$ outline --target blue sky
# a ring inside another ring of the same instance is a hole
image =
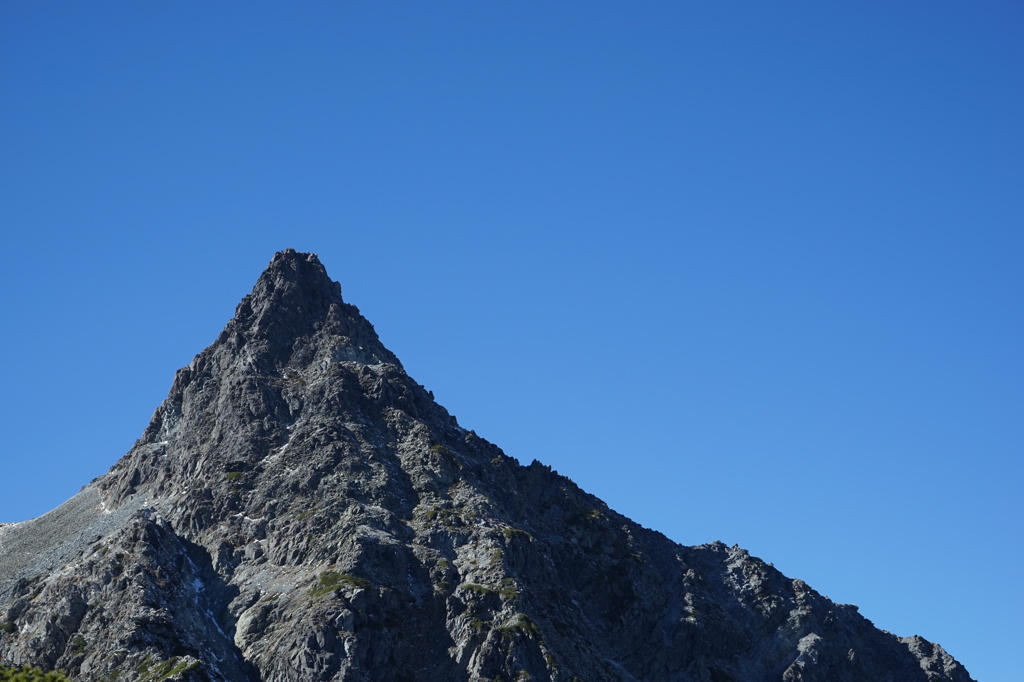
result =
[[[1015,648],[1023,640],[1021,456],[1024,446],[1024,9],[1019,3],[601,2],[62,3],[18,0],[0,4],[0,179],[6,368],[0,407],[0,521],[28,519],[57,505],[127,452],[168,390],[174,371],[213,340],[276,249],[314,250],[392,350],[460,421],[522,461],[542,460],[638,521],[682,543],[735,542],[838,601],[854,603],[882,629],[939,641],[982,682],[1019,680]]]

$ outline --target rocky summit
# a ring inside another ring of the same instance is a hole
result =
[[[0,663],[64,670],[76,680],[353,681],[549,680],[561,682],[968,681],[969,673],[939,646],[917,637],[902,638],[875,628],[854,606],[837,604],[738,547],[718,543],[685,547],[630,521],[544,464],[523,465],[460,424],[407,374],[313,254],[279,252],[214,343],[176,374],[168,396],[132,449],[106,473],[58,508],[31,521],[0,525]]]

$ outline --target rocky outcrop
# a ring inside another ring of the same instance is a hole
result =
[[[969,674],[938,646],[916,637],[902,639],[877,629],[852,606],[836,604],[739,548],[722,544],[683,547],[628,520],[541,463],[522,466],[458,422],[410,377],[355,308],[344,301],[315,255],[288,251],[278,253],[216,341],[176,374],[170,393],[131,452],[69,502],[37,520],[0,527],[0,662],[63,668],[81,680],[446,681],[456,680],[649,681],[969,681]]]

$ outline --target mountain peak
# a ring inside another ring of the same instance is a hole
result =
[[[322,320],[334,305],[342,305],[341,286],[330,279],[315,253],[300,253],[291,248],[276,254],[259,278],[251,293],[242,300],[237,307],[234,322],[239,329],[246,329],[254,335],[270,335],[281,329],[300,333],[311,322]]]
[[[328,336],[335,360],[342,358],[369,364],[390,363],[402,367],[397,358],[381,344],[372,325],[360,314],[357,308],[342,301],[340,283],[331,280],[316,254],[287,249],[276,253],[257,281],[250,294],[246,295],[237,306],[234,318],[229,321],[216,343],[197,357],[226,349],[236,354],[241,353],[245,362],[258,364],[264,371],[273,372],[295,361],[294,353],[312,344],[323,343]]]
[[[433,404],[426,391],[409,379],[397,358],[381,343],[372,325],[351,305],[342,301],[340,284],[331,280],[316,254],[288,250],[277,252],[216,340],[176,374],[167,398],[157,409],[138,443],[111,471],[100,485],[118,505],[140,494],[161,493],[173,481],[187,480],[195,466],[240,467],[254,466],[288,439],[290,428],[297,423],[330,421],[334,416],[331,411],[349,399],[344,380],[368,367],[396,382],[407,383],[417,409],[431,413],[444,410]],[[154,447],[163,455],[152,458]]]
[[[303,294],[312,300],[340,300],[341,292],[339,283],[331,280],[316,253],[303,253],[290,248],[276,253],[258,280],[253,292],[256,296],[269,294],[281,289]]]
[[[211,682],[470,682],[516,680],[637,682],[775,680],[794,682],[898,680],[909,682],[972,682],[969,673],[936,644],[879,631],[852,606],[837,604],[734,545],[681,546],[631,521],[539,462],[525,467],[458,423],[404,371],[356,308],[346,303],[314,254],[278,252],[218,339],[179,372],[143,436],[115,466],[62,506],[38,519],[0,529],[0,660],[65,669],[80,680]]]

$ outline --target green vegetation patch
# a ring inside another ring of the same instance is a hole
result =
[[[85,652],[87,647],[87,643],[85,639],[80,635],[76,635],[70,644],[74,647],[73,655],[79,655]]]
[[[463,589],[482,597],[495,593],[495,590],[492,589],[483,585],[467,583],[460,586]]]
[[[504,578],[501,582],[501,586],[497,591],[500,596],[506,601],[510,601],[518,598],[519,594],[514,579],[510,578]]]
[[[162,661],[153,661],[151,656],[147,655],[145,659],[136,667],[139,674],[138,682],[160,682],[183,674],[198,667],[199,663],[195,661],[189,661],[176,656]]]
[[[363,578],[346,573],[340,573],[336,571],[324,571],[319,576],[318,584],[314,586],[310,589],[309,594],[314,597],[320,597],[334,592],[344,586],[362,589],[368,589],[373,586],[369,581]]]
[[[16,631],[16,624],[11,619],[0,624],[0,631],[8,633],[12,633]]]
[[[526,614],[518,613],[514,621],[509,625],[498,628],[498,631],[505,637],[511,637],[517,634],[524,635],[539,640],[541,639],[541,634],[538,626]]]
[[[38,667],[33,667],[26,665],[20,668],[16,668],[0,665],[0,682],[71,682],[70,678],[62,671],[45,671]]]
[[[429,448],[430,453],[436,455],[444,457],[449,459],[453,456],[450,450],[443,445],[435,444]]]
[[[529,541],[533,541],[533,537],[527,532],[517,528],[511,527],[505,527],[502,531],[503,536],[508,540],[512,540],[515,538],[523,538]]]
[[[427,520],[438,523],[451,530],[465,525],[465,521],[457,510],[445,507],[432,507],[424,512]]]

